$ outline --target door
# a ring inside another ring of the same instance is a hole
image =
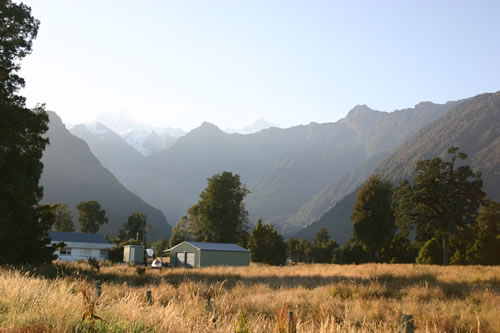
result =
[[[183,252],[179,252],[177,253],[176,254],[176,261],[175,266],[178,267],[184,267],[185,265],[185,253]]]
[[[129,252],[130,250],[129,255],[129,261],[131,262],[135,262],[135,248],[130,247],[129,250],[130,248]]]
[[[188,252],[187,254],[186,252],[186,267],[189,268],[193,268],[195,265],[195,254],[193,253]]]

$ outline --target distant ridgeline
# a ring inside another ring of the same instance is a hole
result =
[[[481,171],[485,191],[491,200],[500,201],[500,92],[491,94],[484,94],[465,100],[458,104],[442,117],[423,128],[396,149],[377,166],[373,171],[396,184],[405,179],[410,179],[414,177],[416,162],[420,160],[436,157],[437,156],[446,159],[448,147],[457,146],[468,155],[467,163],[476,171]],[[340,201],[316,222],[295,234],[294,237],[304,237],[311,239],[319,228],[326,227],[333,239],[341,244],[349,238],[352,224],[349,218],[355,201],[355,191]],[[358,186],[365,180],[363,179],[356,185]],[[348,183],[353,181],[347,177]]]
[[[143,212],[147,214],[147,223],[152,226],[147,237],[151,240],[156,240],[162,236],[170,237],[171,228],[162,212],[148,204],[135,194],[128,190],[109,170],[104,167],[90,151],[88,145],[82,140],[72,135],[66,128],[59,117],[54,112],[49,112],[50,121],[48,134],[50,144],[45,151],[42,161],[44,165],[44,170],[41,180],[41,184],[44,188],[44,194],[43,203],[67,203],[71,209],[81,201],[95,200],[99,202],[109,218],[109,223],[102,226],[98,233],[112,235],[117,234],[134,210]]]
[[[74,202],[84,200],[98,200],[109,213],[114,212],[120,222],[108,225],[105,231],[112,233],[116,225],[122,225],[129,213],[128,207],[148,213],[148,223],[163,233],[171,232],[163,213],[173,226],[199,198],[208,178],[223,171],[228,171],[241,175],[241,180],[251,191],[244,202],[252,220],[262,217],[265,223],[272,223],[284,235],[311,238],[321,226],[326,226],[332,238],[341,243],[350,237],[351,223],[349,219],[354,201],[354,193],[374,171],[395,182],[412,176],[416,161],[435,156],[445,157],[447,147],[456,146],[469,155],[469,162],[474,169],[483,171],[484,189],[493,200],[500,200],[500,120],[499,93],[481,95],[460,101],[441,104],[423,102],[414,107],[389,113],[373,110],[363,105],[354,107],[345,118],[333,123],[301,125],[285,129],[272,127],[253,134],[227,134],[212,124],[206,123],[177,139],[173,145],[150,156],[143,156],[117,134],[104,126],[98,141],[92,132],[79,131],[101,163],[94,158],[83,142],[70,135],[56,116],[52,115],[51,144],[44,158],[46,169],[43,179],[47,202],[62,201],[66,196]],[[103,166],[113,172],[118,181]],[[162,213],[149,205],[159,208]]]

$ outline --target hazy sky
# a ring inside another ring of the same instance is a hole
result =
[[[213,122],[222,128],[245,126],[262,117],[285,128],[300,123],[337,121],[356,104],[366,104],[372,108],[385,111],[411,107],[421,101],[442,102],[500,90],[500,1],[370,1],[294,1],[288,0],[180,1],[107,1],[29,0],[24,2],[31,6],[33,15],[41,21],[41,28],[32,53],[23,63],[22,75],[28,83],[22,93],[28,98],[28,107],[41,101],[62,117],[64,122],[74,124],[93,120],[96,116],[108,113],[119,113],[151,124],[190,129],[205,121]]]

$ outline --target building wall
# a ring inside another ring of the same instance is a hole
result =
[[[67,261],[86,260],[91,257],[100,260],[104,260],[108,258],[109,249],[113,247],[113,244],[97,243],[73,242],[65,242],[67,246],[63,249],[63,253],[57,249],[54,253],[58,256],[58,260]],[[71,254],[64,254],[65,250],[71,250]],[[55,245],[59,242],[52,242],[52,245]]]
[[[58,260],[67,261],[74,261],[82,259],[85,260],[92,257],[98,260],[103,260],[107,259],[107,255],[110,251],[106,249],[103,250],[97,249],[70,248],[68,247],[64,249],[71,249],[71,254],[60,254],[59,250],[54,251],[57,256],[58,254]]]
[[[220,251],[216,251],[202,250],[201,253],[201,263],[200,267],[217,266],[248,266],[250,263],[250,252],[242,252]]]
[[[195,260],[194,267],[224,266],[246,266],[250,265],[250,252],[244,252],[221,251],[213,250],[200,250],[188,243],[183,243],[170,252],[170,259],[171,267],[175,267],[177,253],[195,253]]]
[[[124,254],[123,261],[126,262],[132,262],[136,264],[143,264],[144,262],[145,257],[144,250],[144,246],[140,245],[127,245],[125,246],[124,247]]]
[[[196,254],[195,255],[195,263],[194,267],[200,267],[200,250],[197,248],[187,243],[183,243],[185,244],[181,244],[175,248],[175,249],[170,252],[170,261],[171,267],[175,267],[176,261],[176,257],[177,253],[184,253],[188,252]]]

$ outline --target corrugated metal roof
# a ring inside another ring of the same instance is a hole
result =
[[[52,241],[61,242],[61,241],[70,242],[94,243],[100,243],[111,244],[103,235],[97,234],[82,233],[74,232],[57,232],[49,231],[48,233]]]
[[[166,251],[169,251],[173,249],[181,244],[186,243],[190,244],[195,247],[201,250],[221,251],[240,252],[249,252],[248,250],[236,244],[228,243],[216,243],[200,242],[186,241],[181,243]]]

